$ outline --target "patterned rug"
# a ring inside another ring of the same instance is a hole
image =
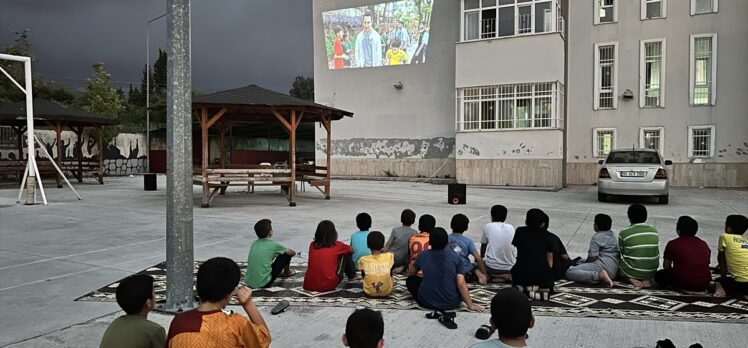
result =
[[[639,290],[628,284],[616,282],[613,288],[590,285],[563,280],[555,283],[557,293],[551,296],[550,301],[531,301],[534,314],[543,316],[588,317],[686,321],[734,323],[748,324],[748,300],[730,298],[720,299],[708,296],[687,295],[676,291],[651,289]],[[366,307],[384,309],[421,309],[408,293],[405,284],[406,277],[402,275],[395,275],[396,285],[392,295],[383,299],[370,298],[364,295],[361,281],[343,281],[336,290],[328,292],[310,292],[302,288],[306,263],[294,263],[290,265],[297,271],[296,275],[285,279],[278,279],[271,288],[253,290],[253,297],[257,305],[274,305],[282,300],[288,300],[294,306],[321,307]],[[492,283],[485,286],[469,283],[468,287],[473,301],[488,308],[491,299],[497,290],[511,286],[506,283]],[[152,275],[155,279],[154,288],[157,300],[164,300],[166,290],[165,278],[166,274],[164,262],[140,272]],[[91,301],[114,302],[118,281],[97,290],[80,297],[75,301]],[[246,262],[240,262],[242,270],[246,269]],[[195,262],[195,273],[200,263]],[[459,310],[466,311],[464,304]]]

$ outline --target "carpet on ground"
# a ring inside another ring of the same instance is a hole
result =
[[[534,315],[545,316],[585,317],[635,319],[736,323],[748,324],[748,300],[733,298],[716,298],[710,295],[691,295],[671,290],[655,289],[637,289],[629,284],[616,282],[613,288],[578,283],[562,279],[555,284],[556,293],[547,301],[531,301]],[[302,289],[306,263],[293,262],[290,267],[298,272],[289,278],[278,278],[270,288],[253,289],[253,299],[257,305],[274,305],[282,300],[288,300],[292,306],[319,307],[367,307],[377,309],[423,310],[412,298],[405,285],[406,275],[398,275],[394,277],[396,284],[392,294],[386,298],[370,298],[363,293],[361,280],[355,281],[343,280],[335,290],[327,292],[313,292]],[[499,289],[510,287],[509,283],[490,283],[485,286],[469,282],[468,288],[474,302],[489,308],[491,299]],[[166,293],[166,274],[165,263],[161,263],[138,273],[153,275],[156,300],[164,300]],[[118,281],[79,297],[76,301],[114,302]],[[242,272],[246,269],[246,262],[239,262]],[[458,311],[468,311],[463,303]],[[195,275],[200,262],[196,262],[194,268]]]

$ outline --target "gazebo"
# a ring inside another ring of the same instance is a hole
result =
[[[256,185],[278,185],[287,196],[290,206],[296,206],[295,193],[297,181],[318,188],[324,195],[325,199],[330,199],[331,128],[333,121],[354,115],[350,112],[326,106],[262,88],[254,84],[243,87],[194,97],[192,105],[200,125],[202,150],[201,168],[196,168],[194,183],[202,186],[202,206],[207,208],[217,193],[224,193],[228,186],[247,186],[249,191]],[[227,164],[225,159],[226,147],[226,135],[234,125],[249,126],[278,122],[289,136],[288,166],[286,168],[250,165]],[[296,151],[297,128],[302,123],[315,123],[320,122],[326,131],[326,166],[297,164]],[[209,165],[209,131],[212,126],[218,128],[220,153],[218,164]]]
[[[34,99],[33,103],[34,111],[34,127],[52,129],[56,134],[56,143],[57,155],[55,160],[60,168],[73,173],[78,182],[82,182],[84,169],[96,171],[99,183],[103,185],[103,155],[104,151],[103,140],[103,127],[118,124],[118,120],[101,116],[44,99]],[[25,101],[0,105],[0,126],[10,126],[17,136],[18,159],[13,161],[0,161],[0,172],[13,173],[23,173],[25,166],[23,151],[25,139],[22,135],[26,132],[26,106]],[[83,144],[83,132],[85,128],[94,128],[98,130],[98,141],[97,146],[99,147],[98,160],[94,162],[90,161],[84,165],[82,148]],[[76,154],[77,163],[63,163],[63,145],[61,136],[62,131],[67,128],[74,132],[77,136],[76,147],[80,149]],[[52,166],[39,162],[39,171],[45,173],[55,172]],[[61,187],[58,176],[58,187]]]

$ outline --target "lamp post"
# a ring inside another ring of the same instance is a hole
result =
[[[150,73],[149,64],[150,60],[149,51],[149,39],[150,23],[155,21],[166,16],[166,12],[164,14],[147,21],[146,28],[146,124],[146,151],[147,157],[146,168],[146,172],[150,173],[150,105]]]

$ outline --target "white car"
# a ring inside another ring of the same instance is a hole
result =
[[[606,201],[612,195],[647,196],[656,196],[660,204],[668,204],[669,198],[669,185],[668,174],[666,166],[672,165],[672,161],[663,161],[661,156],[656,150],[644,149],[611,150],[605,160],[598,161],[602,166],[599,171],[597,181],[599,201]]]

